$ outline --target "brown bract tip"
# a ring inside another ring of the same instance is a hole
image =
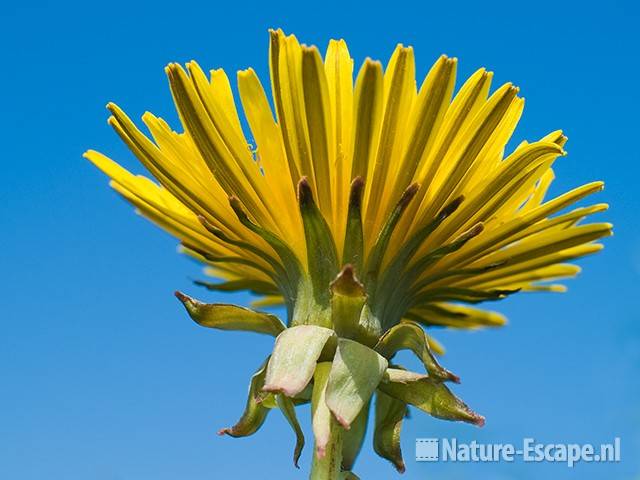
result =
[[[242,204],[236,196],[232,195],[229,198],[229,203],[234,212],[241,222],[248,220],[248,215],[244,210]]]
[[[197,218],[199,221],[207,231],[225,242],[229,241],[228,237],[218,228],[211,223],[202,215],[198,215]]]
[[[459,384],[461,383],[461,380],[459,376],[449,371],[447,371],[447,378],[454,383]]]
[[[197,215],[198,220],[205,229],[211,233],[217,233],[219,230],[210,223],[205,217],[201,215]]]
[[[477,414],[474,414],[474,420],[472,423],[477,426],[481,428],[484,427],[485,423],[485,417],[482,416]]]
[[[189,296],[179,291],[175,291],[174,294],[176,297],[183,305],[190,314],[197,310],[197,306],[201,303]]]
[[[478,235],[483,232],[484,228],[484,224],[480,222],[474,226],[468,231],[464,234],[466,238],[470,239]]]
[[[438,220],[443,220],[455,212],[464,200],[465,199],[464,195],[460,195],[460,196],[456,198],[444,207],[438,215]]]
[[[357,296],[361,297],[367,295],[363,284],[356,278],[354,267],[350,264],[346,264],[330,285],[331,292],[335,294],[354,297]]]
[[[229,202],[231,206],[234,210],[243,208],[242,207],[241,204],[239,200],[235,195],[232,195],[228,197]]]
[[[184,302],[187,297],[185,294],[178,290],[172,293],[182,302]]]
[[[174,294],[180,301],[184,303],[193,299],[190,297],[183,293],[179,291],[175,291]]]
[[[349,264],[345,264],[343,268],[339,275],[339,276],[343,276],[352,280],[355,278],[355,273],[353,265]]]
[[[349,206],[359,207],[361,206],[362,196],[365,184],[364,179],[360,176],[356,176],[353,180],[350,187]]]
[[[484,226],[482,222],[475,225],[470,229],[464,232],[454,239],[451,245],[457,246],[458,248],[462,246],[467,242],[478,235],[484,230]]]
[[[415,182],[408,187],[403,193],[398,203],[400,208],[404,209],[414,197],[420,187],[419,183]]]
[[[228,436],[236,438],[242,436],[243,436],[243,434],[242,429],[237,429],[237,424],[236,426],[224,428],[221,429],[216,433],[220,436],[228,435]]]
[[[303,176],[298,183],[297,187],[298,193],[298,198],[300,206],[304,207],[313,203],[313,194],[307,177]]]

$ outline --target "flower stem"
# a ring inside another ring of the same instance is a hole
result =
[[[312,422],[315,440],[310,480],[339,480],[341,476],[343,430],[330,411],[326,403],[325,393],[332,365],[330,362],[321,362],[316,365],[311,403],[312,417]]]
[[[310,480],[339,480],[341,477],[342,447],[342,427],[333,419],[331,420],[330,438],[325,450],[322,459],[314,450],[312,467],[310,476]]]

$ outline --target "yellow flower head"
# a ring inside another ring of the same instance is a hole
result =
[[[566,208],[604,187],[600,181],[588,184],[550,200],[544,198],[554,177],[552,163],[564,154],[565,136],[557,130],[535,142],[524,142],[505,155],[505,149],[525,106],[517,88],[508,82],[490,93],[492,73],[480,68],[454,93],[457,59],[441,56],[417,88],[413,48],[398,45],[384,70],[380,62],[366,59],[354,80],[354,65],[344,41],[331,41],[323,58],[317,48],[300,45],[295,37],[272,30],[269,55],[274,112],[262,84],[252,69],[237,72],[239,98],[248,129],[244,130],[228,78],[223,70],[212,70],[207,76],[195,62],[165,68],[183,131],[175,132],[163,120],[148,112],[141,117],[151,135],[144,135],[117,105],[109,104],[109,123],[158,183],[132,174],[99,152],[89,151],[84,155],[112,179],[111,185],[142,214],[178,238],[185,252],[207,264],[209,273],[223,282],[202,284],[217,291],[248,290],[264,296],[261,305],[283,304],[288,308],[286,326],[274,316],[229,305],[206,305],[178,292],[190,315],[200,324],[214,328],[251,330],[278,336],[274,352],[252,380],[252,391],[242,421],[224,432],[238,437],[256,432],[270,408],[280,407],[296,430],[299,454],[301,435],[292,406],[312,400],[318,469],[342,430],[342,468],[349,471],[358,452],[372,394],[378,395],[374,444],[377,452],[404,469],[398,443],[399,425],[409,403],[438,417],[481,424],[483,418],[470,411],[443,383],[458,378],[440,366],[431,353],[441,348],[421,327],[477,328],[504,324],[502,315],[468,306],[522,291],[561,291],[563,286],[546,282],[574,276],[580,269],[566,262],[602,249],[595,241],[612,233],[610,223],[579,224],[585,217],[608,208],[602,203],[562,213]],[[428,375],[414,374],[388,362],[401,349],[411,349],[424,362]]]

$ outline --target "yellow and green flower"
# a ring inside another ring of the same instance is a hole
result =
[[[248,290],[260,296],[256,308],[285,305],[286,319],[236,305],[203,303],[180,292],[175,293],[197,324],[217,329],[250,331],[275,336],[274,350],[252,377],[245,411],[238,423],[220,432],[239,438],[257,432],[271,410],[281,410],[296,434],[295,463],[305,442],[294,407],[311,401],[315,450],[311,476],[316,479],[355,478],[352,470],[363,441],[370,412],[374,415],[374,450],[402,472],[405,468],[400,449],[400,432],[409,404],[435,417],[481,425],[485,421],[452,393],[447,384],[460,380],[435,359],[444,350],[430,334],[438,327],[469,329],[504,325],[504,316],[472,306],[523,291],[562,291],[564,286],[550,282],[575,276],[580,268],[567,262],[601,250],[597,240],[611,234],[610,223],[581,223],[588,216],[606,210],[606,204],[567,208],[603,188],[602,182],[589,183],[550,200],[545,198],[553,178],[553,163],[564,154],[565,136],[557,130],[534,142],[523,142],[506,155],[504,150],[522,114],[524,101],[510,82],[490,92],[492,73],[480,68],[454,93],[457,59],[440,56],[418,88],[412,47],[397,46],[387,66],[367,58],[354,79],[354,63],[344,41],[331,41],[323,58],[318,48],[301,45],[295,37],[272,30],[269,54],[273,111],[264,88],[253,69],[237,72],[237,87],[246,127],[238,112],[230,81],[222,69],[205,73],[195,62],[165,68],[183,131],[174,131],[165,121],[147,112],[141,117],[150,135],[143,134],[119,107],[109,103],[110,124],[156,181],[132,174],[95,150],[84,155],[111,178],[111,186],[143,215],[179,239],[183,251],[207,265],[207,273],[219,281],[197,283],[216,291]],[[424,365],[424,372],[409,372],[393,361],[399,350],[411,350]]]

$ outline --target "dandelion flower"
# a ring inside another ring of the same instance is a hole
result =
[[[508,82],[490,93],[492,73],[480,68],[454,93],[457,59],[441,56],[417,88],[413,48],[398,45],[384,69],[381,63],[367,58],[354,78],[354,63],[343,40],[330,42],[323,59],[317,48],[301,45],[295,37],[271,31],[269,53],[273,106],[253,69],[237,72],[237,89],[247,129],[240,118],[229,79],[222,69],[205,73],[195,62],[165,68],[183,131],[174,131],[165,121],[147,112],[141,117],[150,134],[145,136],[119,107],[109,103],[110,124],[156,181],[132,174],[95,150],[84,155],[111,178],[111,186],[143,215],[179,239],[183,252],[201,261],[217,282],[197,282],[214,291],[247,290],[261,296],[257,308],[281,304],[286,307],[286,319],[236,305],[203,303],[180,292],[175,293],[197,324],[217,329],[251,331],[275,336],[274,350],[252,377],[245,411],[238,423],[220,432],[238,438],[256,433],[271,410],[280,410],[296,432],[295,463],[305,442],[294,407],[311,401],[315,446],[311,478],[355,478],[351,471],[362,444],[370,411],[375,417],[374,450],[401,471],[405,469],[398,439],[409,404],[435,417],[481,425],[485,421],[452,393],[447,384],[460,380],[436,360],[443,348],[429,335],[437,327],[469,329],[504,325],[504,316],[472,306],[523,291],[561,291],[564,287],[551,281],[575,276],[580,268],[567,262],[602,249],[596,240],[611,234],[610,223],[581,224],[583,219],[608,207],[605,203],[565,210],[603,187],[601,181],[588,184],[552,199],[544,198],[554,178],[553,164],[564,152],[566,137],[558,130],[534,142],[523,142],[506,155],[505,149],[525,106],[517,88]],[[410,349],[424,365],[424,372],[411,372],[392,362],[397,351]]]

